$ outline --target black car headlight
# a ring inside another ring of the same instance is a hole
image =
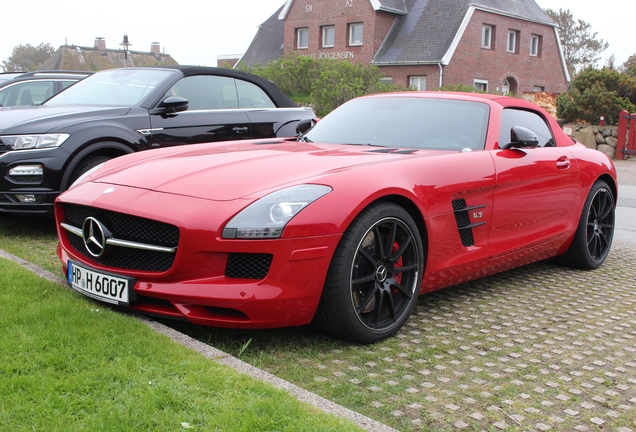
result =
[[[302,210],[314,201],[330,192],[332,188],[322,185],[307,184],[286,188],[267,195],[254,202],[237,214],[225,227],[222,234],[222,238],[255,239],[264,239],[279,238],[288,222]]]
[[[15,150],[31,149],[52,148],[58,147],[69,138],[70,134],[36,134],[32,135],[9,135],[1,136],[0,139],[5,145],[10,147]]]

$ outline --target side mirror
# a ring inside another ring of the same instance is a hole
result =
[[[511,142],[499,147],[503,149],[520,148],[533,148],[538,146],[539,141],[536,133],[529,129],[524,127],[518,126],[514,126],[511,130],[510,134],[511,136]]]
[[[179,112],[187,111],[189,105],[189,101],[184,98],[176,96],[167,96],[163,101],[158,104],[156,108],[150,110],[150,114],[155,115],[166,115],[175,114]]]
[[[316,123],[314,119],[304,119],[300,121],[299,121],[297,125],[296,126],[296,131],[297,135],[301,135],[303,134],[313,127]]]

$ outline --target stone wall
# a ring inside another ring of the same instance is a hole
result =
[[[614,126],[602,126],[576,125],[566,124],[562,128],[567,134],[575,139],[589,148],[596,149],[606,154],[613,159],[616,155],[617,139],[618,135],[617,133],[618,127]]]

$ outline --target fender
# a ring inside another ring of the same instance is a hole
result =
[[[60,190],[63,191],[67,189],[69,185],[68,184],[69,179],[76,167],[87,155],[94,154],[112,155],[115,157],[135,152],[135,150],[128,145],[113,141],[104,141],[91,144],[85,147],[79,152],[71,158],[69,163],[65,169],[60,186]]]

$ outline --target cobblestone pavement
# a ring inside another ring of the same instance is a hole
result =
[[[597,271],[575,271],[543,263],[532,265],[437,292],[421,297],[413,315],[393,343],[327,352],[317,364],[312,360],[303,366],[324,389],[326,384],[368,401],[362,413],[401,430],[546,430],[582,431],[609,430],[623,432],[636,431],[636,290],[633,282],[636,278],[636,251],[632,244],[619,243],[615,245],[606,263]]]

